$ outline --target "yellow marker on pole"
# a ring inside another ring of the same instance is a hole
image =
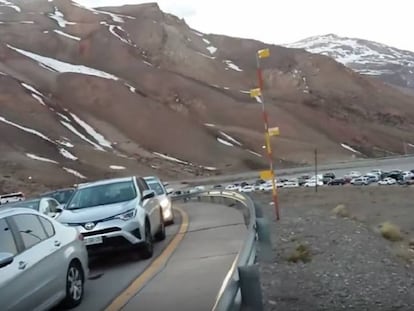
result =
[[[261,171],[260,174],[260,178],[263,180],[271,180],[273,176],[272,172],[269,170],[264,170],[266,171]]]
[[[269,128],[268,131],[270,136],[279,136],[280,134],[280,132],[279,127],[272,127],[274,128]]]
[[[265,137],[266,147],[268,154],[271,154],[271,150],[270,137],[269,133],[265,133]]]
[[[269,48],[264,49],[260,50],[256,53],[258,53],[258,56],[260,59],[269,57],[270,56],[270,52]]]
[[[253,98],[260,96],[261,96],[261,89],[259,88],[255,88],[257,89],[251,89],[250,92],[250,97]]]

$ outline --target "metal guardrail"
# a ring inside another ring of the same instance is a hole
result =
[[[249,310],[262,311],[263,305],[259,269],[257,263],[257,254],[261,259],[266,260],[271,258],[271,244],[269,228],[269,223],[263,216],[261,207],[257,204],[247,195],[232,191],[223,191],[213,190],[184,194],[171,198],[175,201],[182,200],[187,203],[192,200],[216,203],[220,203],[224,205],[237,205],[243,209],[245,221],[247,228],[247,235],[242,246],[225,278],[218,294],[212,311],[237,311]]]

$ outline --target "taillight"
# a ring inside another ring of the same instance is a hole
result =
[[[84,236],[80,233],[78,234],[78,238],[81,242],[82,241],[84,240]]]

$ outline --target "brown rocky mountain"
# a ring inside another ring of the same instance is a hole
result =
[[[256,86],[255,52],[267,46],[271,51],[271,57],[263,61],[266,84],[265,97],[272,126],[280,126],[282,136],[272,139],[278,166],[313,162],[313,148],[318,147],[321,162],[344,160],[354,157],[379,156],[403,152],[403,142],[414,143],[414,98],[375,79],[362,76],[327,57],[250,40],[203,34],[191,29],[183,20],[162,12],[156,4],[150,4],[89,10],[69,0],[1,1],[0,12],[0,186],[5,191],[63,186],[82,181],[80,174],[89,179],[128,174],[156,174],[169,179],[259,169],[267,166],[262,147],[264,138],[261,106],[246,93]]]

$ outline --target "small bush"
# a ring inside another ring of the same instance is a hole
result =
[[[350,217],[350,212],[346,206],[342,204],[341,204],[337,206],[331,212],[337,216],[342,217]]]
[[[380,232],[383,237],[388,240],[393,242],[402,240],[403,239],[401,231],[399,227],[389,222],[385,222],[381,224],[380,228]]]
[[[288,261],[291,262],[296,263],[300,261],[301,261],[304,263],[310,262],[311,260],[311,254],[309,250],[308,246],[307,246],[303,244],[299,244],[296,248],[288,258]]]

